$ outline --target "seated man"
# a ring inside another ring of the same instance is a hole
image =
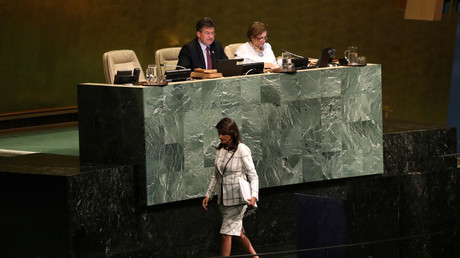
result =
[[[215,34],[215,25],[211,18],[202,18],[197,22],[196,29],[197,37],[193,40],[183,46],[179,54],[179,58],[177,66],[179,69],[183,67],[193,69],[197,68],[210,69],[216,69],[217,65],[217,60],[224,59],[228,59],[224,52],[224,51],[220,42],[214,40]]]

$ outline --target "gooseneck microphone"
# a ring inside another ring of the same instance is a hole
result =
[[[160,64],[160,66],[169,67],[173,67],[183,69],[188,69],[186,67],[177,65],[172,65],[164,64]]]
[[[288,53],[298,58],[304,58],[304,57],[293,53],[284,49],[282,49],[283,52]]]

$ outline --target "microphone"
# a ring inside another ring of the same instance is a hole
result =
[[[304,58],[304,57],[293,53],[284,49],[282,49],[283,52],[288,53],[298,58]]]
[[[174,67],[182,69],[188,69],[186,67],[177,65],[172,65],[164,64],[160,64],[160,66],[169,67]]]

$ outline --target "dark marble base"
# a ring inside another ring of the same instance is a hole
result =
[[[134,193],[133,174],[133,168],[129,167],[91,166],[80,166],[78,157],[47,154],[34,154],[0,159],[0,226],[1,230],[0,241],[4,247],[0,248],[0,257],[72,257],[87,253],[96,254],[106,249],[107,241],[123,240],[123,234],[113,234],[117,231],[130,232],[122,227],[128,228],[133,224],[127,223],[126,218],[134,222],[131,215],[136,202]]]
[[[206,257],[219,255],[219,237],[220,217],[217,205],[213,201],[208,212],[201,209],[201,198],[147,207],[139,206],[139,173],[135,168],[124,166],[96,166],[79,163],[78,157],[39,154],[0,159],[0,251],[0,257]],[[455,151],[455,128],[429,128],[425,130],[388,133],[384,135],[385,147],[385,174],[261,189],[259,207],[256,213],[244,220],[246,232],[258,252],[275,252],[297,249],[297,240],[295,206],[295,193],[346,199],[347,243],[351,244],[442,232],[433,236],[390,242],[382,242],[347,248],[347,257],[460,257],[456,244],[460,242],[460,172],[454,164],[454,159],[440,160],[438,156]],[[235,242],[233,254],[243,254]],[[292,253],[276,257],[296,257]],[[417,151],[422,147],[428,152]]]
[[[436,127],[431,125],[427,125],[398,121],[384,121],[384,175],[389,176],[404,174],[420,173],[439,170],[445,168],[451,169],[457,167],[457,160],[453,157],[443,157],[443,155],[455,153],[457,148],[455,128],[449,127]]]

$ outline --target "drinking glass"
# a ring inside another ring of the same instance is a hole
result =
[[[286,72],[290,72],[295,71],[295,68],[292,63],[291,57],[291,53],[284,52],[283,54],[282,52],[282,70]]]
[[[347,61],[348,61],[348,65],[358,65],[358,56],[357,47],[355,46],[350,46],[345,52],[344,54]]]
[[[156,80],[157,76],[157,69],[156,65],[148,65],[148,68],[146,70],[146,81],[149,83],[154,82]]]

